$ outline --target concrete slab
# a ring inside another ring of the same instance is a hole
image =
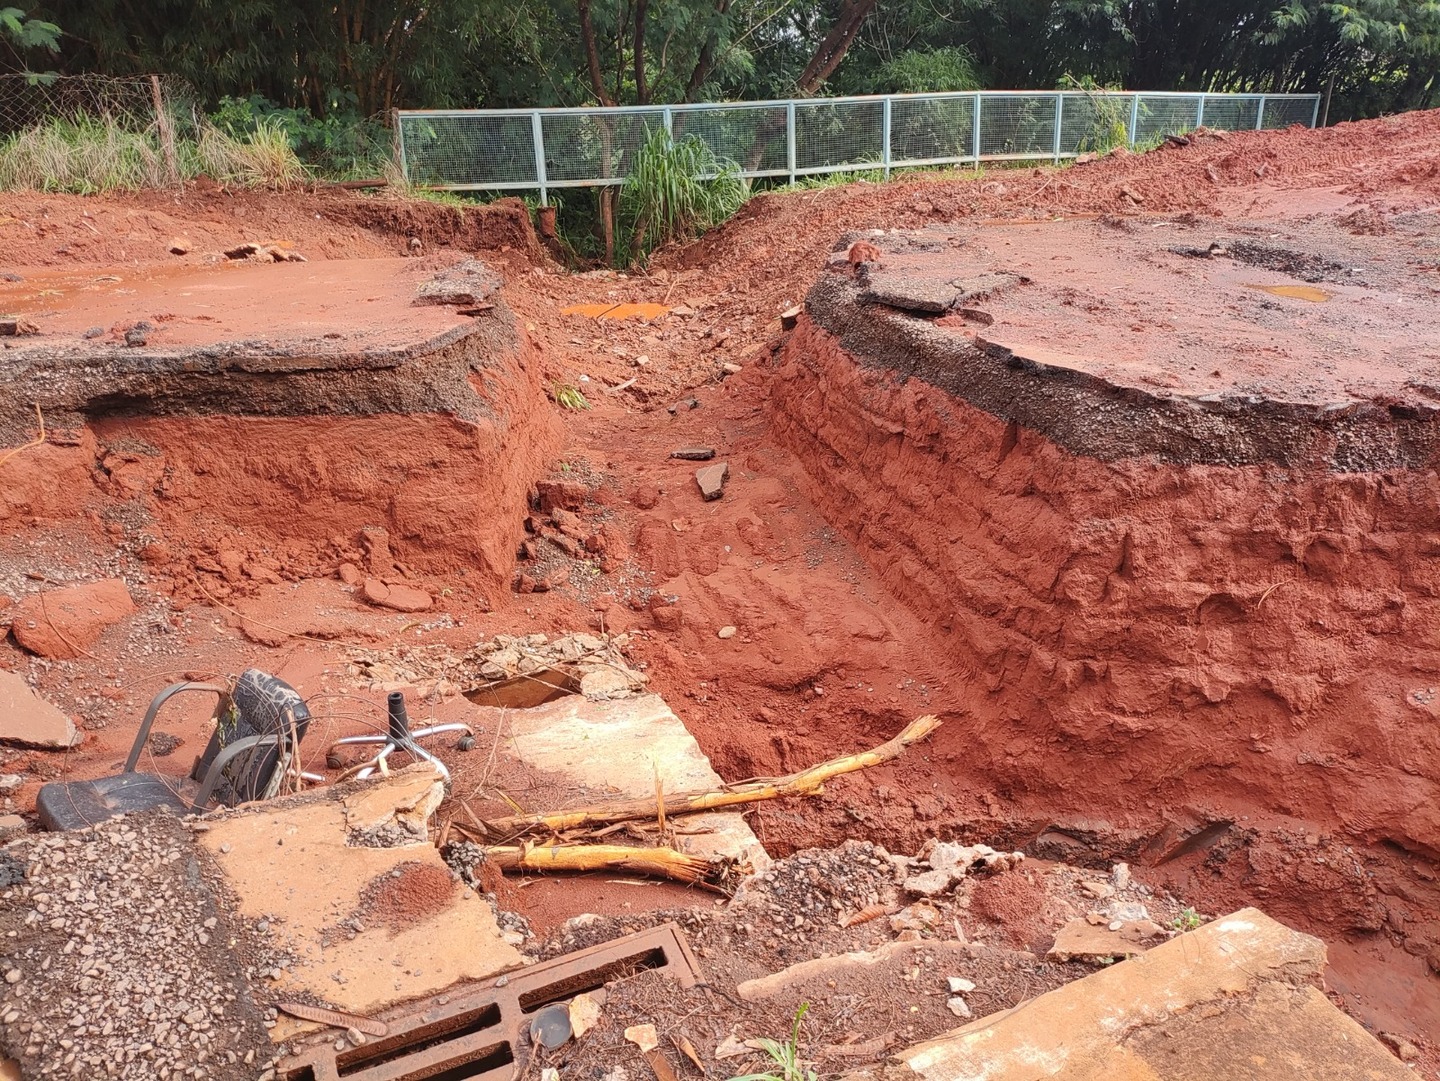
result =
[[[1198,1081],[1219,1078],[1265,1081],[1354,1078],[1369,1081],[1400,1081],[1413,1075],[1313,986],[1326,962],[1323,942],[1288,929],[1254,909],[1243,909],[1124,962],[901,1053],[901,1062],[925,1081],[1034,1081],[1042,1077],[1071,1081]]]
[[[72,721],[55,706],[37,695],[17,673],[0,670],[0,742],[47,749],[66,749],[79,744],[81,737]]]
[[[654,795],[656,769],[666,792],[715,788],[724,784],[684,725],[659,695],[649,694],[617,701],[589,701],[580,696],[569,696],[535,708],[506,713],[511,735],[510,746],[516,757],[530,766],[573,779],[576,784],[589,789],[614,791],[618,798],[642,798]],[[769,856],[740,813],[729,812],[685,816],[676,820],[676,847],[696,855],[729,857],[758,871],[769,865]]]
[[[475,893],[453,878],[422,830],[415,843],[386,848],[356,846],[351,825],[369,829],[438,802],[439,780],[429,767],[411,767],[347,797],[324,790],[295,799],[272,801],[214,819],[199,840],[217,861],[237,901],[238,914],[253,921],[267,920],[274,950],[296,959],[274,982],[280,997],[315,998],[342,1010],[366,1015],[394,1003],[442,990],[460,980],[486,978],[522,966],[523,958],[502,936],[489,906]],[[271,1035],[281,1041],[306,1025],[283,1016]]]

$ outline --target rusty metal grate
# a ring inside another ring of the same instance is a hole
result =
[[[549,1004],[562,1001],[641,971],[661,971],[688,989],[700,981],[698,965],[677,924],[667,924],[509,974],[500,987],[491,982],[467,989],[449,991],[400,1008],[383,1017],[390,1035],[338,1052],[329,1039],[301,1050],[280,1065],[280,1081],[514,1081],[517,1061],[526,1046],[529,1015]]]

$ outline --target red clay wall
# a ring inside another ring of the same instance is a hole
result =
[[[786,347],[772,390],[773,424],[779,438],[807,462],[813,500],[856,544],[899,599],[948,628],[972,713],[958,739],[998,783],[1076,813],[1094,813],[1099,785],[1116,812],[1200,804],[1235,817],[1257,809],[1339,827],[1370,841],[1391,839],[1411,851],[1440,856],[1440,488],[1434,471],[1396,475],[1298,474],[1278,468],[1175,467],[1134,458],[1109,464],[1079,456],[922,383],[859,364],[827,333],[803,318]]]

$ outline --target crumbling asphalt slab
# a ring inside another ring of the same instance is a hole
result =
[[[1437,400],[1440,301],[1412,268],[1435,256],[1435,228],[1418,225],[1384,238],[1351,235],[1322,224],[1248,222],[1220,227],[1175,217],[1142,231],[1113,229],[1100,220],[865,233],[880,257],[854,268],[836,259],[806,295],[810,318],[866,363],[923,381],[1077,453],[1107,461],[1147,456],[1182,465],[1270,463],[1363,472],[1425,466],[1440,446]],[[1173,242],[1197,233],[1215,243],[1192,256]],[[1322,290],[1309,283],[1316,266],[1330,267]],[[839,240],[837,255],[860,233]]]

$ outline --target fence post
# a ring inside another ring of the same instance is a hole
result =
[[[540,193],[540,206],[548,206],[548,181],[544,150],[541,114],[537,111],[532,111],[531,115],[532,123],[532,137],[536,168],[536,178]]]
[[[1263,123],[1266,95],[1260,94],[1257,110],[1257,117],[1255,127],[1256,130],[1261,130],[1263,127]]]
[[[974,168],[978,172],[981,167],[980,149],[981,145],[981,116],[982,94],[977,92],[974,96],[972,133],[972,153]]]
[[[1321,97],[1318,93],[1315,97],[1311,126],[1312,129],[1319,126]],[[1327,106],[1326,113],[1326,118],[1328,123],[1328,101],[1330,89],[1333,88],[1333,75],[1332,75],[1326,91]]]
[[[673,116],[672,109],[666,105],[662,112],[664,126],[667,133],[673,139]]]
[[[1132,98],[1129,127],[1129,143],[1132,150],[1138,141],[1138,125],[1140,101],[1141,96],[1137,91]]]
[[[398,163],[401,175],[408,187],[410,181],[408,170],[408,163],[403,134],[401,114],[399,108],[391,109],[393,152]]]
[[[150,78],[153,105],[170,183],[178,184],[180,180],[176,152],[173,127],[165,107],[159,77],[152,74]]]
[[[787,114],[786,118],[787,134],[787,166],[789,174],[789,183],[793,186],[796,182],[796,122],[795,103],[792,99],[786,104]]]
[[[1204,122],[1205,99],[1206,95],[1202,92],[1199,97],[1197,108],[1196,128],[1202,127]]]
[[[890,179],[892,157],[891,144],[892,98],[887,96],[883,99],[882,110],[882,153],[883,175],[886,180]]]
[[[1055,97],[1055,126],[1053,146],[1054,163],[1058,166],[1061,156],[1061,143],[1064,97],[1063,93],[1057,93]]]

